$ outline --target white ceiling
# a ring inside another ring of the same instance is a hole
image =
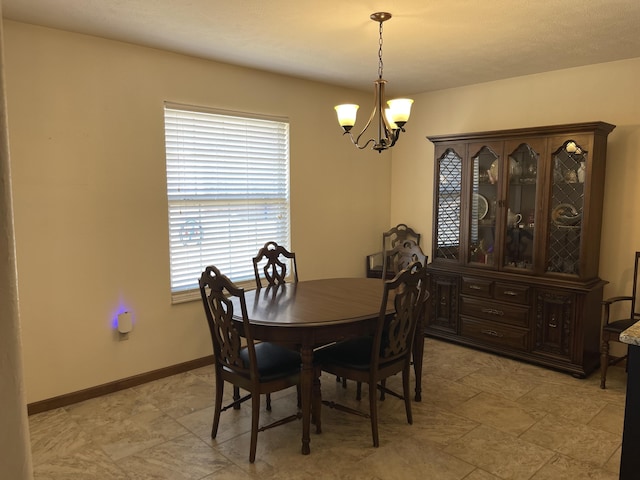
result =
[[[4,18],[123,41],[219,61],[257,68],[369,91],[377,75],[378,24],[368,18],[375,11],[390,11],[394,17],[384,24],[384,75],[389,93],[405,95],[572,67],[640,56],[640,0],[385,0],[354,1],[332,0],[1,0]]]

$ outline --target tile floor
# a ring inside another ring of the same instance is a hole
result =
[[[618,479],[618,474],[626,380],[624,368],[611,368],[607,390],[600,390],[597,373],[585,380],[448,343],[426,339],[422,403],[413,403],[414,424],[407,425],[402,401],[390,396],[380,404],[380,448],[372,448],[369,420],[323,407],[323,434],[311,434],[311,456],[300,455],[301,424],[297,421],[259,434],[256,463],[248,463],[250,408],[223,413],[217,440],[209,438],[213,411],[213,369],[206,367],[73,405],[29,417],[36,480],[145,479],[195,480],[256,479],[398,479],[469,480],[528,479],[535,480]],[[356,407],[354,383],[343,389],[331,376],[322,376],[323,397]],[[261,425],[271,418],[281,418],[295,411],[295,389],[273,395],[273,412],[261,411]],[[367,389],[363,389],[362,409],[367,409]]]

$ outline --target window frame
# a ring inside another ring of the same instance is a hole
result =
[[[198,278],[207,265],[216,265],[240,287],[255,288],[252,258],[267,241],[275,241],[290,250],[291,217],[290,212],[290,124],[288,118],[181,104],[165,101],[163,111],[164,123],[165,157],[171,303],[175,304],[199,299]],[[229,247],[237,241],[242,260]],[[190,220],[194,221],[193,231],[184,228]],[[237,234],[250,225],[248,232],[243,238]],[[222,254],[214,258],[215,249],[221,247]],[[226,227],[226,234],[218,234]]]

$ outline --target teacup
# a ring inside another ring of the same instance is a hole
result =
[[[522,220],[522,215],[519,213],[512,213],[510,209],[508,209],[507,216],[507,223],[510,227],[511,225],[515,226],[518,225]]]

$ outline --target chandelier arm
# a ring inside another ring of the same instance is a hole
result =
[[[352,143],[359,149],[361,150],[366,148],[370,143],[374,142],[374,139],[369,139],[363,146],[358,143],[359,139],[363,132],[357,137],[357,139],[353,137],[353,135],[349,132],[344,131],[343,135],[344,135],[348,134],[350,138]]]
[[[393,130],[390,126],[383,112],[384,96],[384,86],[386,82],[384,79],[379,79],[374,82],[374,107],[369,117],[367,122],[362,130],[354,140],[352,134],[349,133],[353,143],[360,149],[363,149],[372,142],[374,143],[374,149],[379,151],[389,148],[390,144],[394,143],[397,138],[393,140]],[[369,139],[363,146],[360,146],[360,139],[370,126],[377,113],[378,114],[377,139],[373,138]]]
[[[360,141],[361,138],[370,126],[377,111],[376,103],[374,103],[374,107],[366,123],[363,128],[358,135],[354,138],[353,134],[349,131],[349,132],[345,131],[344,134],[348,133],[350,138],[352,142],[357,148],[362,149],[366,148],[371,142],[375,143],[375,139],[371,138],[365,144],[361,146]],[[377,86],[376,84],[374,87],[374,96],[376,99],[378,95]]]
[[[398,128],[393,131],[391,143],[390,142],[389,148],[393,147],[396,143],[399,138],[400,134],[400,133],[406,131],[402,128]]]
[[[384,106],[385,102],[385,87],[386,81],[380,77],[375,83],[375,88],[376,92],[375,99],[377,106],[379,110],[379,140],[382,140],[382,134],[384,129],[384,139],[388,142],[392,133],[394,129],[390,125],[386,117]]]

